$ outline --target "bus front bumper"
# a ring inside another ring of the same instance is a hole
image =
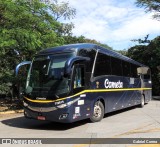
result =
[[[73,119],[70,113],[66,112],[68,111],[64,109],[59,110],[55,110],[47,112],[43,112],[31,110],[30,108],[26,107],[24,107],[24,116],[27,118],[35,119],[40,120],[52,121],[54,122],[69,123],[76,121],[74,120]]]

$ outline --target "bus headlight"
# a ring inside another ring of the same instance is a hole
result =
[[[58,105],[57,108],[64,108],[68,106],[68,107],[72,104],[78,101],[80,98],[78,98],[74,100],[66,103],[64,104]]]
[[[67,105],[67,103],[63,104],[60,105],[56,107],[58,108],[65,108]]]

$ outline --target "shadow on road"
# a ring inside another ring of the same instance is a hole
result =
[[[31,119],[27,119],[24,117],[18,117],[14,118],[3,120],[0,122],[2,123],[9,126],[19,128],[29,129],[46,130],[51,130],[62,131],[70,129],[84,125],[88,123],[90,123],[89,119],[84,120],[68,124],[52,122],[46,121],[42,121]],[[122,113],[126,111],[132,110],[133,109],[137,107],[132,107],[130,108],[129,108],[113,112],[106,114],[105,114],[104,118],[108,119],[105,117],[111,117],[117,114]]]
[[[0,122],[2,123],[9,126],[19,128],[30,129],[45,130],[49,130],[53,131],[54,130],[58,131],[62,131],[74,128],[74,127],[78,127],[82,125],[84,125],[90,121],[88,120],[84,120],[73,123],[68,124],[52,122],[45,121],[41,121],[32,119],[27,119],[24,117],[19,117],[15,118],[3,120]]]
[[[134,109],[139,108],[138,106],[131,106],[131,107],[119,110],[113,111],[115,112],[110,112],[104,115],[104,118],[111,117],[115,115],[117,115],[124,112],[132,110],[131,111]]]

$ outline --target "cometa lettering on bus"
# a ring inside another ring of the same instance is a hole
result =
[[[104,83],[105,88],[123,88],[123,82],[120,81],[120,80],[117,82],[110,82],[107,78]]]

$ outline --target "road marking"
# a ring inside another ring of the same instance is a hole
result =
[[[125,132],[121,134],[112,136],[111,138],[115,138],[120,137],[125,135],[129,135],[139,133],[145,133],[158,132],[160,131],[160,128],[153,128],[145,130],[142,130],[142,129],[147,127],[153,125],[153,123],[149,123],[151,124],[148,124],[144,126],[144,125],[138,128],[131,130],[127,132]]]
[[[138,133],[146,133],[155,132],[159,132],[160,130],[160,128],[154,128],[146,130],[142,130],[142,129],[147,127],[153,125],[153,123],[149,123],[151,124],[143,125],[137,128],[121,134],[112,136],[111,138],[118,138],[122,136],[127,135]],[[160,144],[140,144],[142,145],[138,145],[128,146],[131,147],[160,147]],[[74,147],[84,147],[89,145],[91,144],[81,144],[77,145],[72,146]],[[98,143],[97,141],[96,144]],[[92,143],[94,143],[93,141]]]

